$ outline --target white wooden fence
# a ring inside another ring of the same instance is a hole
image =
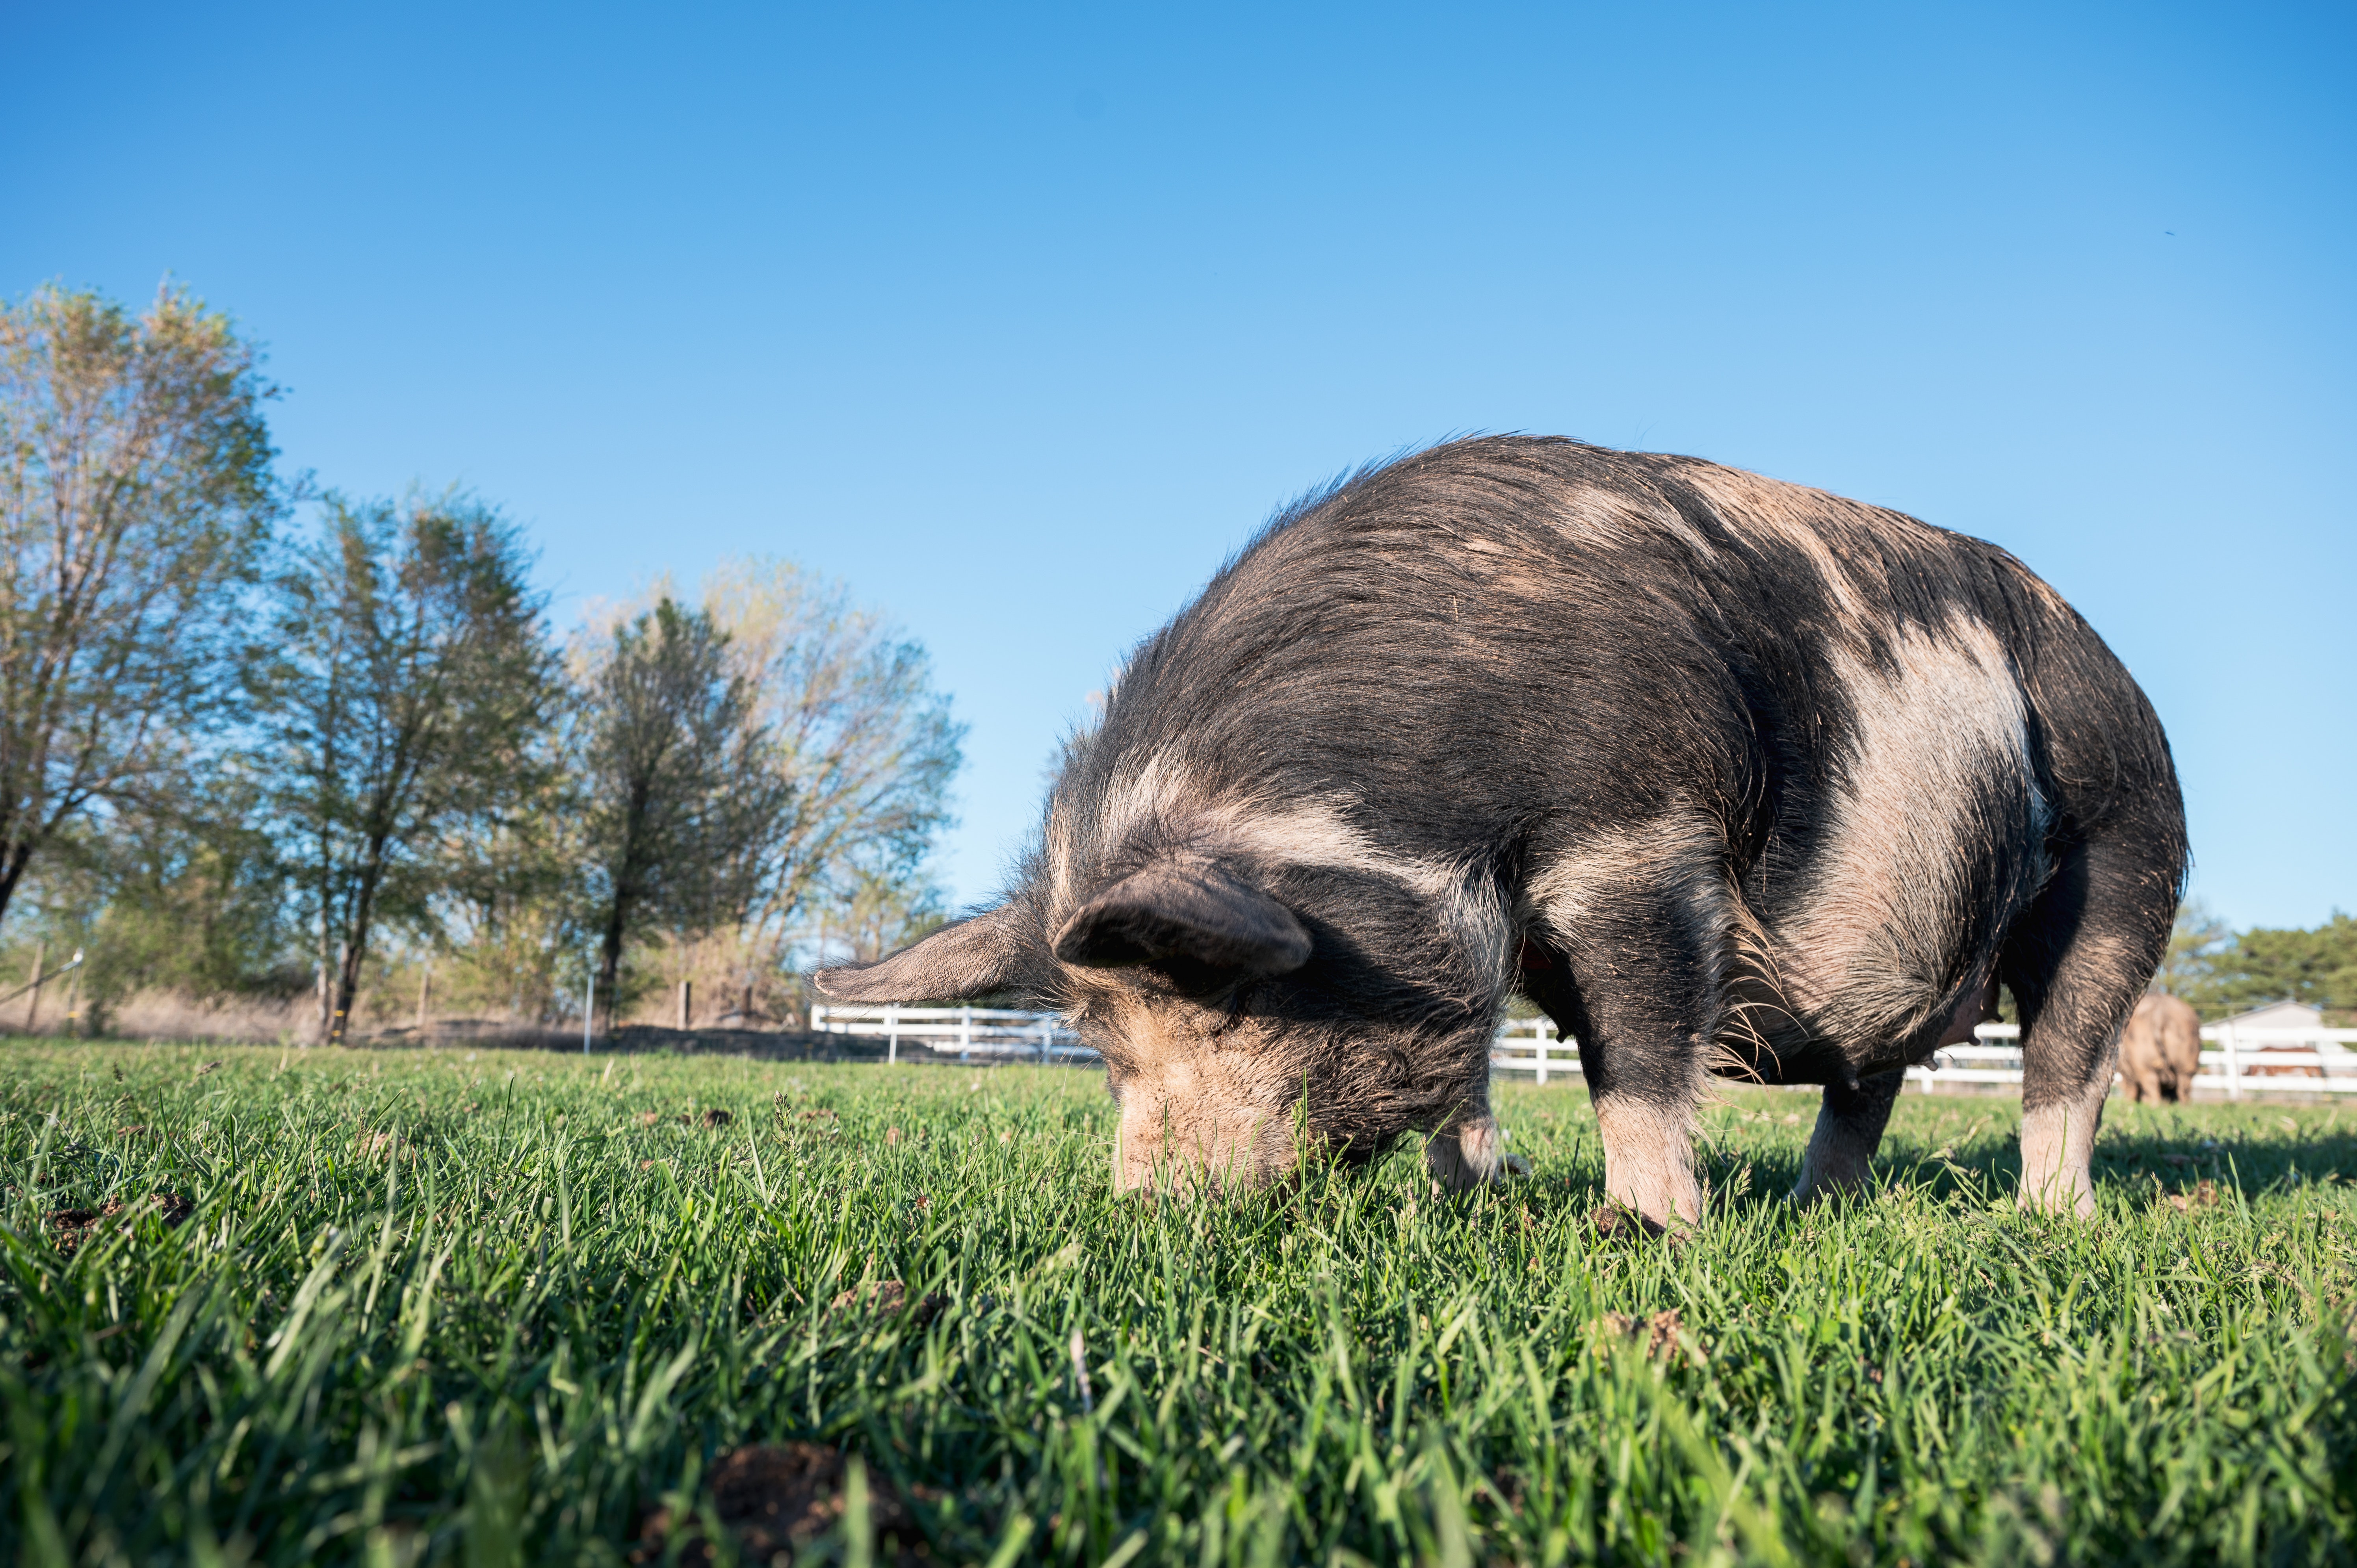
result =
[[[1056,1014],[980,1008],[891,1007],[813,1007],[813,1032],[886,1039],[888,1060],[897,1062],[901,1040],[923,1044],[938,1053],[955,1052],[961,1060],[985,1058],[1088,1063],[1098,1058]],[[2227,1024],[2201,1029],[2205,1047],[2192,1088],[2223,1092],[2228,1099],[2273,1092],[2357,1092],[2357,1029],[2261,1028]],[[1942,1083],[2020,1084],[2022,1074],[2018,1026],[1985,1023],[1973,1042],[1936,1051],[1930,1065],[1907,1069],[1908,1080],[1931,1093]],[[1491,1057],[1494,1072],[1534,1074],[1536,1082],[1581,1074],[1577,1042],[1558,1038],[1552,1019],[1509,1020],[1498,1032]]]
[[[2265,1092],[2357,1092],[2357,1029],[2266,1028],[2224,1024],[2204,1027],[2200,1033],[2205,1045],[2193,1089],[2221,1091],[2231,1100]],[[1935,1052],[1929,1065],[1908,1068],[1907,1079],[1930,1093],[1942,1083],[2020,1084],[2023,1078],[2018,1025],[1980,1025],[1974,1044],[1948,1047]],[[1533,1073],[1537,1082],[1579,1071],[1576,1041],[1559,1040],[1551,1019],[1512,1020],[1500,1033],[1491,1057],[1495,1071]]]
[[[878,1007],[813,1006],[810,1025],[813,1033],[885,1038],[888,1061],[897,1062],[902,1040],[924,1045],[938,1053],[955,1052],[961,1060],[983,1058],[1027,1058],[1043,1063],[1098,1059],[1096,1051],[1079,1043],[1077,1035],[1058,1014],[969,1007],[917,1007],[894,1004]]]

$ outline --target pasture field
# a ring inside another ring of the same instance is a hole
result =
[[[1481,1195],[1437,1198],[1411,1154],[1229,1203],[1142,1205],[1109,1192],[1112,1107],[1095,1073],[490,1053],[192,1048],[22,1042],[0,1045],[1,1560],[28,1563],[876,1562],[1159,1563],[2348,1563],[2357,1550],[2357,1121],[2327,1105],[2110,1106],[2099,1147],[2100,1219],[2083,1226],[2015,1212],[2012,1100],[1906,1097],[1886,1143],[1879,1199],[1797,1213],[1773,1197],[1794,1176],[1812,1099],[1730,1090],[1706,1118],[1714,1213],[1682,1242],[1598,1230],[1600,1153],[1582,1091],[1505,1086],[1501,1113],[1534,1174]]]

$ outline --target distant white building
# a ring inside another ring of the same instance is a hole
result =
[[[2220,1020],[2221,1025],[2231,1025],[2238,1028],[2283,1028],[2315,1029],[2322,1026],[2322,1011],[2316,1006],[2284,1000]]]

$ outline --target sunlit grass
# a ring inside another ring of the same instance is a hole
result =
[[[1235,1203],[1143,1205],[1110,1194],[1111,1107],[1095,1075],[1067,1069],[835,1067],[499,1053],[212,1050],[16,1043],[0,1047],[0,1402],[7,1411],[5,1557],[27,1563],[610,1562],[729,1548],[705,1483],[716,1457],[744,1444],[808,1439],[856,1454],[936,1561],[1312,1562],[2347,1562],[2357,1523],[2350,1319],[2357,1305],[2357,1129],[2330,1106],[2110,1107],[2092,1226],[2017,1215],[2011,1101],[1907,1098],[1883,1151],[1889,1188],[1873,1202],[1796,1213],[1783,1204],[1813,1108],[1802,1095],[1730,1092],[1707,1115],[1710,1220],[1679,1243],[1598,1236],[1600,1149],[1578,1090],[1506,1087],[1502,1115],[1535,1175],[1469,1198],[1437,1198],[1412,1154]],[[868,1533],[846,1519],[803,1555],[866,1557]],[[707,1524],[640,1536],[655,1509]]]

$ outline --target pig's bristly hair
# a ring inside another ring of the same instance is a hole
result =
[[[1774,1080],[1849,1082],[1925,1052],[1965,994],[1994,971],[2014,988],[2042,1063],[2029,1097],[2072,1099],[2098,1069],[2166,935],[2185,862],[2181,808],[2165,740],[2145,698],[2085,623],[2006,551],[1892,512],[1696,460],[1527,436],[1458,440],[1350,473],[1291,502],[1125,665],[1095,726],[1070,743],[1041,834],[1006,912],[1003,977],[1055,1004],[1106,1015],[1121,986],[1208,1018],[1170,1036],[1281,1053],[1286,1082],[1308,1082],[1311,1124],[1355,1154],[1483,1102],[1489,1036],[1508,985],[1520,983],[1589,1041],[1617,1091],[1683,1103],[1700,1064]],[[1290,911],[1312,943],[1308,961],[1280,973],[1185,976],[1055,963],[1044,948],[1088,900],[1174,856],[1214,863]],[[1101,1038],[1118,1079],[1135,1041]]]

